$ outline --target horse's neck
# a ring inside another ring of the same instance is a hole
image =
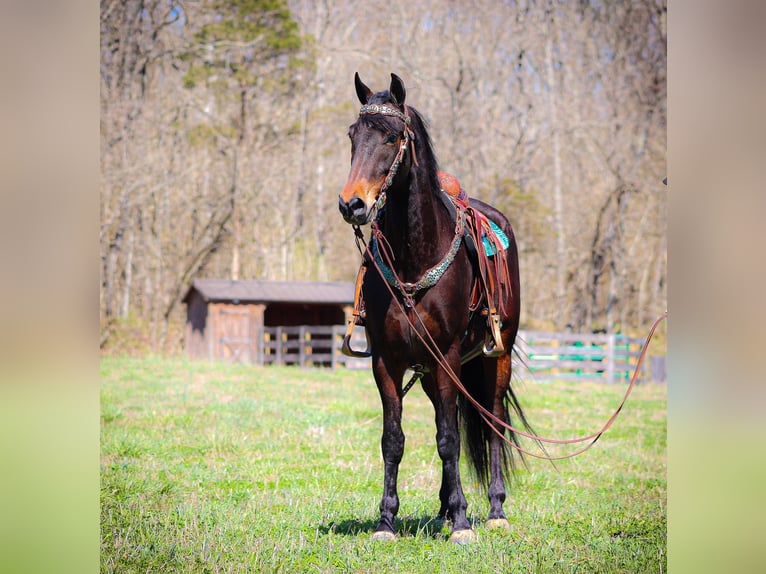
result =
[[[423,272],[437,263],[445,253],[442,246],[444,234],[439,232],[445,227],[444,217],[446,213],[439,203],[439,199],[431,192],[429,179],[424,176],[418,179],[411,178],[409,190],[398,190],[389,194],[384,233],[394,255],[394,266],[404,281],[417,281]]]

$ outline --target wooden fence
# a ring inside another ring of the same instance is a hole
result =
[[[361,369],[370,368],[370,359],[359,359],[346,356],[340,351],[346,327],[342,325],[325,326],[266,327],[262,329],[263,337],[258,343],[258,363],[266,365],[272,364],[305,366],[323,366],[333,368],[341,366],[353,369]],[[354,350],[363,350],[367,347],[363,328],[355,328],[351,343]]]
[[[560,380],[597,381],[611,383],[625,381],[629,381],[637,364],[644,340],[615,334],[549,333],[534,331],[520,331],[517,340],[522,372],[526,372],[533,380]],[[639,374],[639,380],[649,378],[645,361]]]
[[[517,340],[520,361],[517,367],[523,377],[538,381],[557,380],[597,381],[612,383],[629,381],[635,368],[644,340],[613,334],[548,333],[535,331],[520,331]],[[370,369],[370,360],[347,357],[340,352],[345,326],[327,326],[266,327],[262,329],[262,337],[257,341],[255,362],[264,365],[293,365],[305,367],[318,366],[333,368]],[[363,328],[355,328],[351,346],[359,351],[367,346]],[[638,380],[650,379],[647,367],[649,361],[645,361]]]

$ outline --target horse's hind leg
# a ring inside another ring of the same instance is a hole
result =
[[[512,455],[504,441],[498,434],[504,435],[504,428],[494,421],[493,425],[497,432],[489,432],[490,478],[488,493],[490,508],[487,524],[487,528],[509,528],[509,524],[503,509],[506,496],[504,477],[507,467],[507,458]],[[495,359],[485,359],[485,383],[494,389],[493,407],[492,411],[494,416],[503,421],[507,421],[506,409],[504,399],[510,384],[511,370],[511,356],[507,354]]]

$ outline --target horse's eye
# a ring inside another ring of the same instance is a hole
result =
[[[395,144],[398,138],[398,134],[393,133],[389,134],[388,134],[384,141],[385,144]]]

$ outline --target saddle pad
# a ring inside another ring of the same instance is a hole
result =
[[[495,246],[498,240],[503,250],[507,249],[509,245],[509,240],[507,236],[493,221],[488,219],[492,232],[495,236],[495,241],[490,241],[490,237],[487,237],[486,233],[482,233],[482,241],[486,255],[491,256],[495,255],[496,251]]]

